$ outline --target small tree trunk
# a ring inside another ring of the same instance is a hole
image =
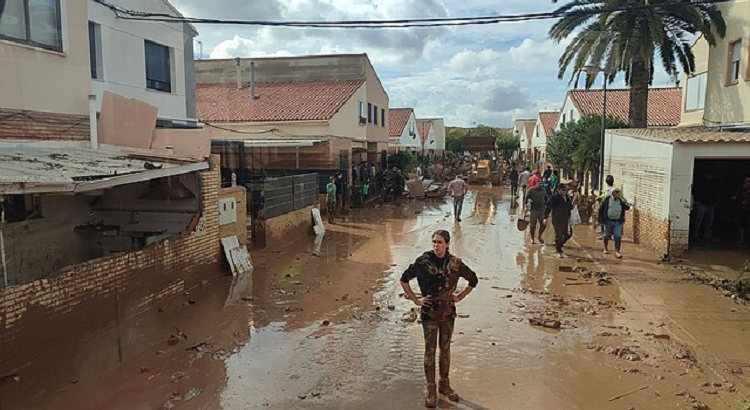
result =
[[[646,61],[640,58],[632,60],[629,83],[630,89],[629,122],[630,126],[634,128],[647,128],[647,115],[648,89],[650,76],[648,66]]]

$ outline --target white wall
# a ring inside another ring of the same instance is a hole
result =
[[[399,139],[399,146],[403,148],[407,147],[416,150],[421,149],[421,141],[418,129],[417,130],[416,119],[415,114],[412,112],[409,117]],[[414,136],[409,135],[410,130],[414,131]]]
[[[427,150],[435,150],[437,147],[436,140],[436,136],[434,124],[430,124],[428,134],[425,140],[425,144],[424,149]]]
[[[184,120],[187,116],[184,46],[185,42],[184,24],[149,22],[117,19],[113,12],[102,5],[88,0],[88,19],[101,25],[103,80],[91,79],[91,93],[96,94],[100,109],[103,92],[107,90],[117,94],[147,102],[159,108],[158,118]],[[172,72],[171,82],[172,92],[169,93],[146,89],[145,54],[145,39],[171,48],[170,64]],[[111,2],[122,7],[159,13],[176,14],[160,0],[116,0]]]
[[[537,119],[532,137],[531,146],[539,148],[547,146],[546,145],[547,140],[546,135],[541,118],[537,118]]]
[[[566,96],[561,109],[561,113],[555,128],[556,131],[560,129],[563,122],[567,122],[576,121],[581,118],[580,114],[567,94]]]
[[[673,158],[672,145],[665,143],[644,140],[627,136],[619,135],[614,136],[613,130],[607,130],[605,137],[605,153],[604,170],[605,174],[612,174],[615,178],[615,186],[621,187],[624,197],[641,211],[645,211],[658,218],[667,219],[670,215],[670,186],[674,179],[672,168]]]
[[[444,118],[436,118],[431,120],[433,121],[432,128],[434,129],[435,139],[435,149],[440,150],[445,150],[445,139],[446,135],[444,122]]]

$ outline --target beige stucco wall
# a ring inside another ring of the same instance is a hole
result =
[[[0,40],[0,107],[6,108],[32,110],[74,114],[88,114],[88,97],[90,80],[87,17],[87,2],[78,0],[61,0],[63,53],[44,50],[23,45],[7,40]]]
[[[686,111],[686,104],[688,80],[688,76],[683,74],[682,79],[682,83],[685,88],[682,94],[682,109],[680,126],[692,126],[703,125],[704,109]],[[702,35],[691,48],[695,57],[695,75],[704,73],[708,70],[709,56],[709,44]]]
[[[352,138],[363,141],[366,139],[367,127],[359,124],[359,101],[367,103],[366,85],[362,85],[330,120],[329,134],[333,135]]]
[[[387,142],[389,130],[388,123],[389,99],[374,70],[368,59],[364,58],[365,73],[366,103],[369,102],[378,108],[377,118],[378,117],[377,124],[373,123],[367,123],[366,128],[367,142]],[[383,124],[381,119],[381,109],[385,110],[386,120]]]
[[[720,3],[715,6],[722,11],[727,27],[726,37],[719,41],[716,47],[711,48],[709,54],[709,70],[707,82],[705,112],[706,126],[712,126],[750,123],[750,73],[748,73],[750,56],[750,1],[739,1],[737,2]],[[742,45],[740,65],[740,77],[738,83],[734,85],[725,85],[727,78],[728,48],[729,43],[739,39],[743,40]]]

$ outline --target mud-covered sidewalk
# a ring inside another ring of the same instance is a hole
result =
[[[515,211],[502,188],[474,187],[464,206],[464,222],[454,225],[450,203],[415,201],[358,210],[327,230],[320,257],[312,256],[313,237],[301,237],[253,254],[255,269],[251,276],[213,281],[151,311],[85,337],[70,348],[29,357],[27,370],[0,381],[0,409],[160,409],[423,408],[422,332],[411,302],[403,298],[397,278],[414,258],[430,247],[430,234],[437,229],[448,229],[453,236],[451,249],[481,276],[477,289],[458,305],[459,314],[452,346],[452,385],[462,396],[461,403],[440,402],[440,407],[483,409],[747,409],[750,405],[750,308],[705,285],[686,280],[686,272],[656,261],[656,256],[625,242],[625,259],[603,258],[589,226],[578,226],[566,259],[556,259],[551,246],[533,245],[516,228]],[[544,235],[552,242],[552,229]]]

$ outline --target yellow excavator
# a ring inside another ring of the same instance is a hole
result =
[[[475,167],[472,168],[469,175],[469,184],[486,184],[489,180],[491,173],[490,160],[482,159],[484,160],[478,160]]]

